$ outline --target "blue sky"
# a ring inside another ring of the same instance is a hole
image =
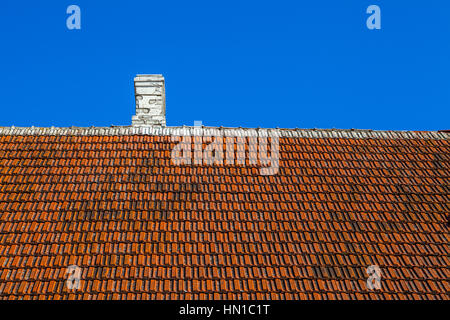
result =
[[[30,1],[2,0],[0,6],[0,34],[1,38],[0,81],[1,109],[0,126],[92,126],[129,125],[134,112],[133,79],[135,74],[161,73],[166,77],[167,121],[168,126],[193,124],[195,119],[209,126],[390,129],[395,130],[429,130],[450,129],[450,2],[445,0],[411,1],[351,0],[279,1],[194,1],[118,1],[84,0]],[[71,3],[81,7],[81,30],[67,30],[66,25],[66,9]],[[381,30],[369,30],[366,26],[366,7],[376,3],[381,9]]]

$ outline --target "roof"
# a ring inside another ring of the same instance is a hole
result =
[[[449,132],[413,132],[356,130],[252,129],[174,127],[114,127],[110,128],[0,128],[0,298],[5,299],[448,299],[450,273],[449,269],[448,224],[449,200]],[[279,137],[279,169],[276,175],[260,175],[255,165],[175,165],[171,160],[171,151],[175,144],[169,136],[196,134],[208,135],[218,132],[233,136],[252,135],[275,135]],[[69,290],[66,282],[68,267],[78,265],[82,273],[79,290]],[[378,265],[381,275],[381,288],[370,290],[367,286],[367,268]]]
[[[243,128],[210,127],[200,126],[196,127],[188,126],[176,127],[154,126],[122,126],[100,127],[13,127],[0,127],[0,135],[11,135],[15,136],[24,135],[47,135],[94,136],[111,136],[134,135],[166,135],[170,136],[179,135],[202,135],[206,136],[211,135],[241,136],[268,135],[283,137],[318,138],[348,138],[355,139],[376,138],[403,139],[447,139],[450,135],[450,130],[434,131],[385,131],[353,129],[303,129]]]

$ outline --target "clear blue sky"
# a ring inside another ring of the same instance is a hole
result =
[[[450,128],[450,0],[407,1],[375,0],[246,1],[242,0],[172,1],[133,1],[73,0],[35,1],[2,0],[0,6],[1,57],[0,62],[1,126],[92,126],[129,125],[134,111],[133,76],[139,73],[161,73],[166,77],[167,125],[192,125],[195,119],[209,126],[390,129],[395,130],[434,130]],[[66,8],[72,4],[81,6],[81,30],[67,30],[66,25]],[[381,30],[368,30],[366,26],[366,9],[371,3],[381,7]]]

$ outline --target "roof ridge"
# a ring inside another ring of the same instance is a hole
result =
[[[186,126],[139,126],[79,127],[18,127],[13,126],[9,127],[0,127],[0,135],[86,135],[90,136],[97,135],[172,135],[180,136],[183,135],[208,135],[241,136],[268,136],[291,137],[320,138],[361,138],[422,139],[448,139],[450,134],[447,130],[437,131],[379,130],[365,129],[338,129],[334,128],[328,129],[309,128],[256,128],[228,127]]]

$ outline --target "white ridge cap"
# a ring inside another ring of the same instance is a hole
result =
[[[393,131],[359,130],[329,129],[284,129],[260,128],[199,127],[189,126],[168,127],[158,126],[133,126],[93,127],[13,127],[0,127],[0,136],[40,135],[44,136],[63,135],[88,136],[140,135],[207,135],[240,136],[271,136],[275,135],[281,137],[323,138],[365,139],[450,139],[450,133],[442,131]]]

